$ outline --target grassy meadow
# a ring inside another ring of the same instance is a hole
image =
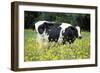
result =
[[[36,32],[32,30],[28,29],[29,30],[25,29],[24,32],[24,61],[39,61],[54,60],[64,60],[79,59],[86,59],[90,58],[90,32],[81,32],[82,36],[82,39],[76,39],[74,43],[72,44],[66,44],[64,45],[56,43],[53,42],[49,44],[49,48],[44,48],[40,49],[39,46],[36,41]]]

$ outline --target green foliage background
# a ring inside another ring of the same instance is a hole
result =
[[[69,23],[76,26],[76,25],[80,26],[82,30],[89,31],[90,31],[90,14],[86,14],[72,13],[58,13],[54,12],[56,13],[52,12],[36,12],[26,11],[24,12],[25,18],[24,16],[25,20],[25,29],[33,28],[34,30],[34,24],[39,21],[41,20],[45,21],[43,20],[50,21],[51,21],[59,23],[66,22],[64,23]]]

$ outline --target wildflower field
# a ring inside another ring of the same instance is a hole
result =
[[[82,39],[76,39],[74,43],[72,44],[66,44],[64,45],[57,43],[54,42],[50,43],[48,48],[41,48],[43,49],[38,48],[39,46],[36,41],[36,32],[30,29],[27,30],[26,28],[24,31],[24,61],[39,61],[54,60],[64,60],[79,59],[86,59],[90,58],[90,32],[85,32],[87,31],[81,32],[82,36]]]

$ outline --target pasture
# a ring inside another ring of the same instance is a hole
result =
[[[37,43],[36,42],[36,32],[30,29],[25,29],[24,32],[24,61],[39,61],[54,60],[64,60],[79,59],[86,59],[90,58],[90,32],[81,32],[82,36],[82,39],[76,39],[74,43],[72,44],[66,44],[64,45],[60,44],[60,45],[57,43],[53,43],[55,42],[50,43],[50,44],[49,48],[43,48],[41,49],[37,47],[39,47]]]

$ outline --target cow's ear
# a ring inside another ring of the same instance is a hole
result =
[[[41,34],[43,34],[43,33],[45,30],[45,25],[43,24],[44,25],[40,25],[38,28],[38,32]]]

